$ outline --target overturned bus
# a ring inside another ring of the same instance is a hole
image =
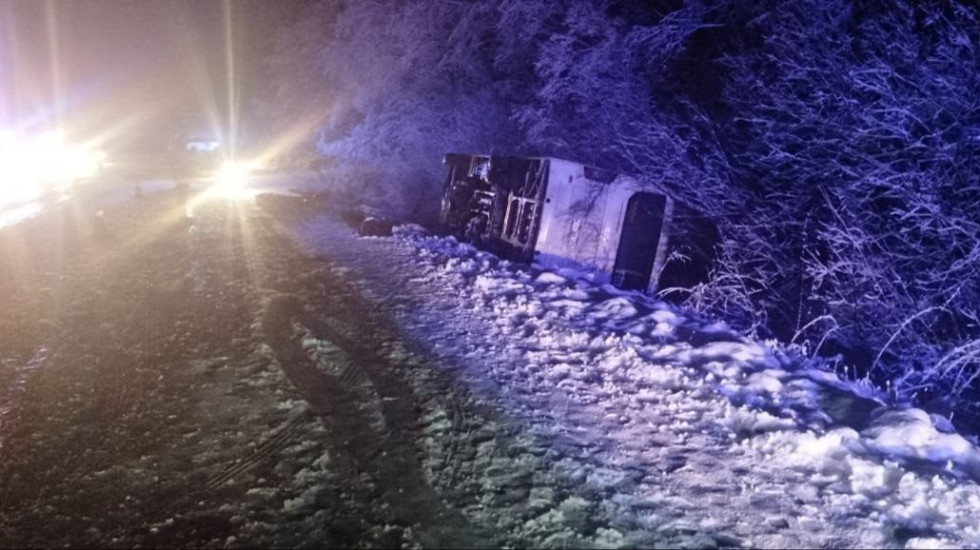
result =
[[[444,161],[449,171],[444,190],[440,220],[445,230],[508,259],[554,268],[575,267],[596,273],[600,279],[623,289],[655,292],[665,262],[670,223],[674,202],[662,191],[650,185],[642,185],[636,179],[578,163],[555,158],[447,154]]]

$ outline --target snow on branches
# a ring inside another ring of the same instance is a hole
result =
[[[831,348],[856,356],[870,353],[869,374],[906,395],[927,391],[937,397],[959,397],[975,382],[980,363],[975,344],[980,336],[980,218],[978,214],[980,163],[980,28],[975,10],[904,5],[862,14],[847,0],[831,2],[781,2],[751,23],[764,40],[758,49],[725,56],[731,75],[724,94],[737,115],[728,134],[733,162],[745,188],[753,190],[756,215],[783,227],[796,241],[782,244],[783,257],[768,255],[770,284],[786,275],[786,264],[799,266],[798,298],[783,296],[797,310],[783,311],[784,321],[815,343],[832,327]],[[751,240],[773,243],[774,239],[751,232]],[[817,317],[832,319],[833,323],[810,324]]]

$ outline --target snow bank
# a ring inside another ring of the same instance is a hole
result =
[[[414,226],[397,227],[393,238],[354,241],[352,236],[341,238],[332,222],[320,219],[300,229],[300,236],[313,248],[339,255],[359,266],[352,274],[374,288],[396,288],[413,299],[401,322],[463,365],[462,373],[482,399],[494,401],[543,446],[555,471],[595,492],[545,503],[541,487],[531,491],[535,505],[545,510],[532,522],[511,525],[545,546],[568,543],[615,547],[653,544],[650,533],[678,545],[935,547],[980,545],[976,511],[980,505],[980,455],[975,445],[958,434],[941,431],[923,410],[889,408],[877,391],[805,365],[779,345],[753,341],[723,325],[641,294],[595,284],[588,274],[515,265],[450,238],[433,237]],[[601,508],[618,527],[578,530],[567,517]],[[683,510],[683,518],[702,518],[694,524],[678,523],[668,510]]]

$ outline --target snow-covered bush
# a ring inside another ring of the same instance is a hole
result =
[[[778,2],[761,10],[749,26],[762,37],[762,45],[726,56],[725,63],[730,69],[724,95],[735,115],[725,134],[736,176],[744,189],[754,194],[749,215],[772,222],[770,236],[747,230],[746,238],[732,237],[737,256],[758,246],[768,247],[758,259],[786,309],[778,313],[784,334],[829,343],[827,349],[846,352],[853,360],[862,356],[871,376],[907,396],[919,391],[954,400],[968,390],[980,368],[975,346],[980,333],[980,225],[976,205],[980,199],[980,23],[976,10],[954,3],[944,6],[898,2],[873,8],[838,0],[806,2]]]

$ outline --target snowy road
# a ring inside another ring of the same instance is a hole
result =
[[[375,546],[401,545],[409,524],[398,525],[365,479],[366,449],[377,450],[377,442],[343,440],[343,417],[327,423],[317,418],[317,400],[309,407],[280,367],[263,331],[270,296],[293,292],[297,276],[317,272],[317,262],[296,253],[254,205],[219,199],[182,198],[171,191],[105,209],[106,235],[97,231],[87,205],[59,211],[8,228],[0,235],[1,277],[3,396],[10,409],[3,415],[0,463],[0,546],[183,546],[187,547],[333,545],[349,546],[360,540]],[[392,489],[414,488],[406,478]]]
[[[777,348],[747,340],[720,325],[631,293],[595,285],[581,274],[544,272],[503,262],[470,247],[405,226],[393,238],[362,238],[300,197],[262,196],[254,200],[180,195],[166,189],[138,201],[108,200],[101,229],[85,202],[0,230],[0,546],[215,547],[297,546],[442,547],[979,547],[980,455],[974,445],[920,411],[889,409],[875,396],[807,367]]]
[[[0,233],[2,317],[3,413],[0,432],[0,546],[182,546],[186,547],[341,546],[480,547],[522,543],[460,513],[446,488],[453,485],[452,466],[488,438],[460,433],[464,396],[452,387],[452,380],[429,368],[417,373],[421,358],[404,353],[396,360],[390,351],[412,348],[390,321],[390,312],[362,299],[361,290],[320,259],[300,253],[284,236],[282,222],[298,222],[303,213],[276,211],[272,219],[252,202],[180,195],[166,189],[137,201],[103,200],[105,228],[98,227],[89,204],[81,203],[32,218]],[[422,411],[450,409],[457,429],[430,443],[439,449],[421,448],[434,419],[421,417]],[[430,476],[433,458],[446,467],[436,484]],[[405,375],[425,378],[411,385]]]

